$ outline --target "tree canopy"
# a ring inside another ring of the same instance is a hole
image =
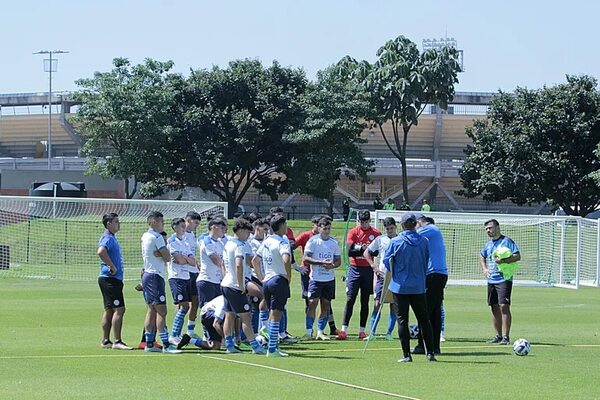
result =
[[[475,121],[473,128],[466,131],[473,142],[465,151],[467,158],[460,174],[464,190],[460,193],[472,197],[482,195],[485,200],[498,201],[509,199],[517,204],[548,202],[555,208],[560,207],[569,215],[585,216],[600,205],[600,182],[594,179],[600,168],[600,160],[595,150],[600,142],[600,94],[597,89],[597,80],[588,76],[567,76],[567,83],[535,90],[517,88],[514,94],[500,93],[493,99],[485,120]]]

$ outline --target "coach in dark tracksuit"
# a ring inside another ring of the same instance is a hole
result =
[[[400,220],[404,232],[392,239],[385,253],[383,261],[387,270],[391,272],[391,280],[388,288],[394,295],[394,300],[397,305],[399,332],[403,355],[397,362],[412,362],[410,350],[410,340],[408,324],[409,306],[413,309],[424,335],[428,361],[437,361],[433,353],[433,338],[431,325],[428,316],[426,304],[426,275],[429,256],[428,240],[415,231],[417,223],[415,215],[411,213],[405,213]]]
[[[426,290],[427,308],[433,334],[433,352],[440,355],[440,341],[442,321],[441,315],[441,311],[444,295],[444,291],[448,278],[448,273],[446,261],[446,252],[444,240],[440,230],[434,223],[433,219],[426,217],[421,214],[415,214],[417,218],[418,233],[428,239],[429,249],[429,259],[426,277]],[[412,354],[425,354],[422,335],[419,333],[418,342]]]

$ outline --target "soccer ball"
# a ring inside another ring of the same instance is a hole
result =
[[[255,339],[258,343],[260,346],[265,347],[268,345],[268,341],[261,335],[257,335],[256,334]]]
[[[410,324],[409,327],[409,334],[411,339],[415,339],[418,337],[419,331],[419,326],[416,324]]]
[[[531,345],[530,344],[526,339],[520,338],[515,341],[513,345],[513,351],[516,355],[521,356],[525,356],[529,354],[531,349]]]

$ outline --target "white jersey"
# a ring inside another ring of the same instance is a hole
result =
[[[142,235],[141,242],[143,265],[144,272],[156,274],[160,275],[164,280],[165,276],[165,263],[162,257],[156,257],[153,252],[159,250],[166,246],[164,239],[159,233],[151,229]]]
[[[291,258],[291,252],[289,242],[286,238],[274,234],[265,239],[257,250],[257,255],[262,261],[263,267],[265,272],[263,282],[265,282],[279,274],[287,279],[287,274],[283,260],[283,255],[289,255]]]
[[[190,232],[186,231],[184,234],[184,239],[191,251],[192,256],[196,257],[197,242],[196,237],[194,232]],[[189,272],[194,273],[199,273],[199,269],[198,266],[193,266],[188,264],[187,267]]]
[[[201,309],[200,315],[203,316],[212,313],[216,319],[220,320],[224,320],[225,311],[224,309],[225,305],[224,300],[224,296],[220,295],[215,298],[204,305]]]
[[[236,289],[240,289],[246,282],[238,282],[236,260],[241,259],[243,267],[243,274],[245,278],[249,273],[249,268],[246,262],[246,257],[251,255],[252,251],[248,243],[235,238],[227,241],[223,254],[223,259],[226,271],[226,273],[221,283],[221,286]]]
[[[378,267],[381,272],[385,272],[386,270],[383,261],[384,257],[383,257],[389,245],[392,238],[386,235],[380,235],[371,242],[367,248],[369,252],[373,253],[378,252],[379,267]]]
[[[257,251],[261,244],[263,243],[264,239],[263,240],[259,240],[255,238],[254,238],[249,241],[252,252],[252,256],[255,256],[257,253]],[[260,260],[259,267],[262,274],[263,277],[265,273],[264,268],[262,261],[263,260]],[[258,278],[254,270],[252,270],[252,276]]]
[[[223,277],[221,266],[214,263],[210,257],[211,255],[216,254],[221,260],[223,257],[223,252],[224,246],[220,239],[215,240],[211,238],[212,237],[208,235],[200,238],[199,242],[200,264],[200,272],[196,281],[205,281],[218,284],[220,283]]]
[[[319,261],[323,261],[328,260],[332,262],[341,257],[340,248],[337,240],[332,237],[324,239],[319,234],[311,237],[307,243],[304,250],[304,254]],[[328,282],[335,279],[335,273],[333,269],[327,269],[318,264],[311,264],[310,279],[321,282]]]
[[[191,250],[185,238],[178,238],[174,233],[167,241],[167,245],[169,252],[172,256],[175,254],[180,254],[186,256],[192,255]],[[181,279],[187,280],[190,279],[189,270],[190,265],[186,264],[179,264],[174,261],[171,256],[171,261],[168,262],[168,278]]]

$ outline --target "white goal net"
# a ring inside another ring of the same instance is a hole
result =
[[[520,250],[521,255],[520,268],[514,277],[516,284],[552,285],[573,288],[577,288],[581,285],[600,286],[599,278],[600,270],[599,221],[579,217],[527,215],[429,212],[427,216],[432,217],[444,236],[446,248],[446,257],[449,273],[449,282],[455,284],[485,284],[479,262],[479,256],[484,245],[488,239],[484,227],[484,222],[494,217],[500,224],[501,232],[515,241]],[[383,230],[383,218],[394,217],[398,222],[405,211],[393,211],[379,210],[374,213],[377,228]]]
[[[142,264],[140,238],[148,228],[146,217],[150,211],[160,211],[164,216],[166,233],[171,236],[170,220],[176,217],[185,217],[190,210],[200,214],[202,218],[197,234],[206,231],[206,217],[220,215],[227,215],[227,203],[195,201],[173,201],[57,198],[35,197],[0,196],[0,277],[49,278],[75,280],[95,280],[99,272],[99,258],[96,253],[99,237],[103,233],[102,216],[107,213],[117,213],[121,222],[121,230],[116,234],[124,257],[125,279],[139,279]]]

